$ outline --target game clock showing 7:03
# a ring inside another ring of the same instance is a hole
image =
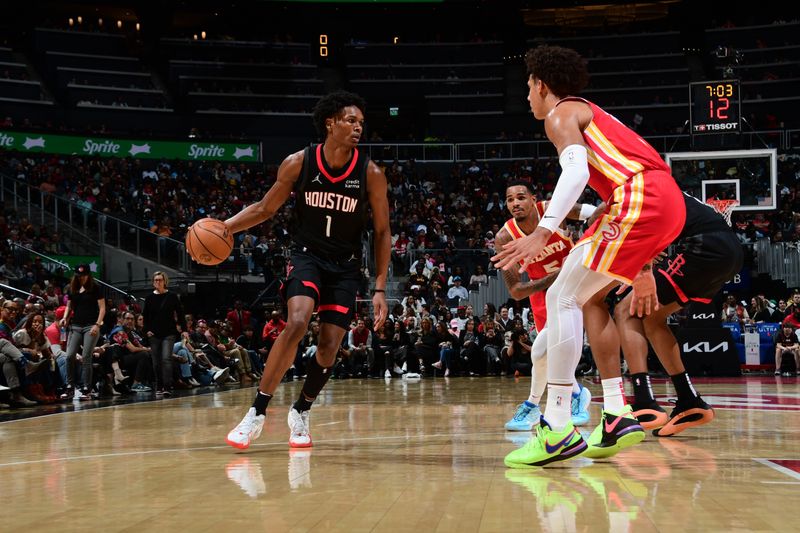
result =
[[[741,107],[739,85],[739,80],[724,80],[720,81],[696,82],[690,84],[690,126],[692,134],[719,133],[733,132],[738,134],[741,130]]]

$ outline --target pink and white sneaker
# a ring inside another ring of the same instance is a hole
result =
[[[292,406],[289,411],[287,420],[290,430],[289,444],[291,448],[305,448],[312,447],[312,440],[309,431],[309,419],[310,411],[297,412]]]
[[[255,407],[251,407],[240,423],[232,430],[227,434],[226,443],[238,449],[246,449],[250,446],[251,442],[259,437],[262,431],[265,420],[265,415],[255,415]]]

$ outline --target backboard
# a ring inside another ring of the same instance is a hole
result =
[[[752,211],[777,209],[777,151],[773,149],[755,149],[751,150],[717,151],[709,152],[683,152],[666,154],[665,158],[680,188],[705,202],[709,198],[738,200],[740,204],[733,209],[737,211]]]

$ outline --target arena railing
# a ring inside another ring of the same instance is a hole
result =
[[[495,254],[493,250],[486,248],[479,248],[429,249],[412,248],[408,251],[402,265],[397,265],[397,259],[393,258],[395,265],[394,273],[398,276],[407,276],[411,274],[410,266],[419,259],[424,259],[425,255],[430,254],[435,260],[433,265],[438,267],[440,263],[444,263],[448,270],[452,270],[456,266],[461,266],[463,275],[462,285],[468,288],[470,276],[475,272],[475,266],[481,265],[484,269],[484,274],[489,272],[489,258]]]
[[[795,149],[800,148],[800,129],[790,129],[785,131],[784,145],[785,149]]]
[[[555,157],[556,153],[550,140],[536,140],[514,141],[498,140],[494,141],[451,143],[436,141],[421,143],[365,143],[361,145],[366,149],[373,160],[380,161],[403,161],[411,159],[420,162],[447,163],[480,160],[508,161]],[[743,141],[742,146],[746,148],[763,147],[764,139],[768,139],[780,150],[800,146],[800,130],[760,130],[742,132],[740,135]],[[689,134],[643,136],[659,153],[663,154],[679,149],[683,150],[688,149],[691,138]]]
[[[28,254],[37,256],[44,260],[44,262],[60,267],[66,278],[70,277],[69,265],[63,262],[58,259],[39,252],[21,244],[12,242],[12,245],[24,251]],[[138,297],[104,281],[97,276],[95,280],[102,288],[104,296],[113,298],[112,294],[128,299],[129,301],[144,300],[144,297]],[[34,296],[29,293],[25,293],[29,296]]]
[[[772,280],[783,280],[787,287],[800,287],[800,242],[783,242],[773,243],[767,237],[759,240],[754,244],[758,274],[768,274]]]
[[[80,243],[89,255],[100,255],[104,245],[109,245],[148,259],[167,267],[183,271],[188,270],[189,259],[183,242],[156,234],[131,222],[93,209],[88,202],[68,199],[51,193],[45,192],[22,181],[0,173],[0,198],[3,202],[10,201],[17,212],[26,216],[32,223],[37,222],[41,225],[51,227],[53,231],[70,238],[73,242]]]

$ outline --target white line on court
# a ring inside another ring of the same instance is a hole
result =
[[[795,479],[800,480],[800,473],[785,467],[773,462],[773,461],[778,460],[798,460],[796,459],[780,459],[776,458],[772,459],[760,458],[753,458],[753,460],[757,462],[775,470],[782,473]]]

